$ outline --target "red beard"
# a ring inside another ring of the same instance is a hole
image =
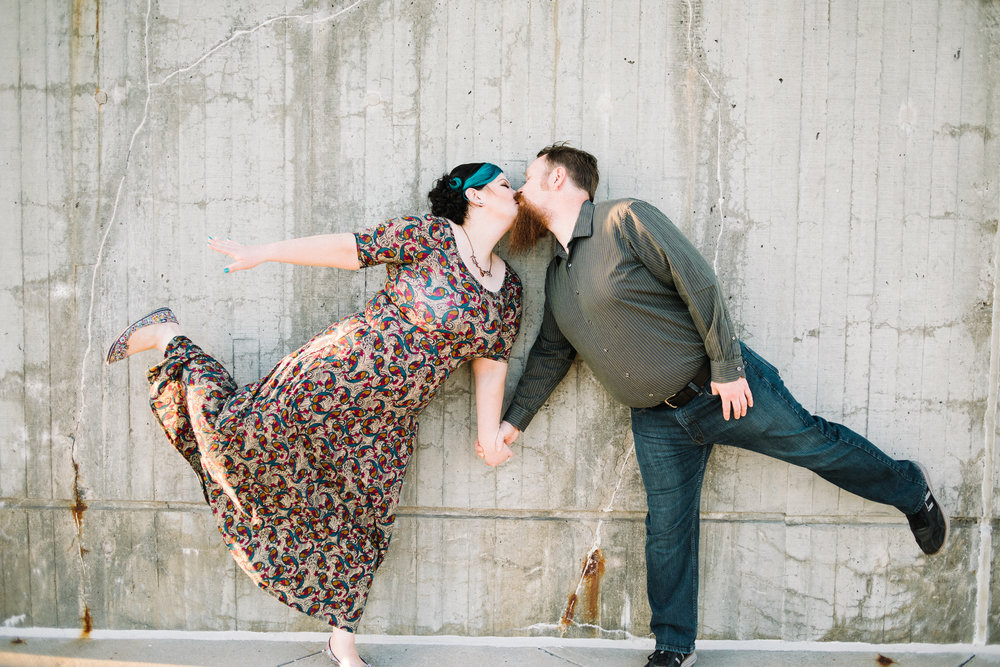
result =
[[[517,254],[521,254],[530,250],[549,232],[548,225],[548,216],[539,208],[529,202],[518,192],[515,196],[518,206],[518,210],[511,227],[508,245],[511,252]]]

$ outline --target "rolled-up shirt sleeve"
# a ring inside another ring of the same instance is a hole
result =
[[[512,400],[504,416],[504,420],[523,431],[528,425],[567,373],[576,355],[576,351],[562,333],[557,324],[546,299],[540,331],[529,353],[525,369],[518,383]]]

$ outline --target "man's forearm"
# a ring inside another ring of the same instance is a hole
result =
[[[541,408],[564,377],[572,364],[576,352],[560,357],[543,357],[537,354],[534,346],[528,358],[525,370],[519,381],[512,400],[505,413],[503,419],[523,432],[535,415]]]

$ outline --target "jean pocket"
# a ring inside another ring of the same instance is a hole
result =
[[[741,344],[744,357],[744,365],[748,365],[747,360],[749,359],[751,363],[758,366],[776,376],[780,376],[779,370],[773,365],[745,344]]]

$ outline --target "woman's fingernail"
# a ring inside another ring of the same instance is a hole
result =
[[[230,271],[231,270],[227,267],[222,269],[224,273],[229,273]]]

